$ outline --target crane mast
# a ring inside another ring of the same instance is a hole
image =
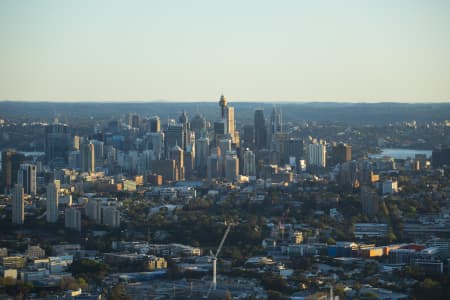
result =
[[[228,225],[228,226],[220,243],[215,255],[214,254],[213,261],[213,270],[212,289],[215,290],[216,290],[217,278],[217,259],[219,255],[225,241],[228,235],[231,228],[231,225]]]

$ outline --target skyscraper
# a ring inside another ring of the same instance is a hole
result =
[[[224,127],[223,134],[228,134],[231,138],[232,142],[234,142],[235,138],[235,120],[234,107],[228,105],[226,98],[222,94],[219,101],[219,105],[221,108],[221,119],[224,123]]]
[[[206,137],[202,137],[196,140],[196,161],[195,159],[196,168],[200,177],[202,177],[206,175],[207,162],[209,154],[209,139]]]
[[[308,166],[312,167],[325,168],[326,166],[326,144],[324,141],[320,141],[320,143],[316,143],[310,144],[308,146]]]
[[[196,158],[195,144],[188,144],[187,147],[186,151],[184,151],[184,164],[185,174],[185,178],[189,179],[192,178],[193,172],[195,168],[195,156]]]
[[[45,146],[46,162],[52,166],[57,167],[64,167],[67,162],[68,153],[71,149],[71,139],[68,125],[56,122],[45,127]]]
[[[55,181],[48,184],[47,187],[47,203],[46,216],[47,222],[52,223],[53,223],[57,222],[59,210],[58,211],[59,199],[59,187],[60,185],[58,180],[55,180]]]
[[[450,165],[450,146],[442,146],[438,148],[437,148],[432,151],[432,165],[434,168],[438,168],[443,166],[444,165]]]
[[[303,155],[303,140],[299,138],[290,138],[283,141],[283,150],[281,154],[282,159],[284,163],[288,163],[290,162],[290,158],[294,158],[298,162],[301,158]]]
[[[94,152],[95,162],[94,167],[99,166],[103,166],[104,160],[104,143],[103,141],[93,140],[91,142],[94,146]]]
[[[73,137],[72,144],[72,150],[79,150],[80,148],[80,136],[76,135]]]
[[[12,194],[12,223],[17,224],[23,224],[24,222],[24,191],[22,186],[18,184],[16,184],[13,189]]]
[[[81,144],[80,151],[81,168],[81,172],[86,172],[90,173],[90,174],[95,172],[95,147],[93,143],[89,142],[90,143],[85,143]]]
[[[81,165],[80,151],[76,150],[78,151],[72,151],[69,153],[68,160],[68,165],[69,169],[79,169]]]
[[[283,131],[282,124],[282,115],[281,110],[276,110],[274,106],[270,117],[270,126],[271,126],[270,130],[272,134],[276,133],[281,132]]]
[[[224,119],[225,117],[225,110],[227,106],[227,101],[223,94],[222,94],[219,101],[219,105],[221,108],[221,118]]]
[[[257,149],[261,149],[266,148],[268,143],[267,140],[267,129],[264,114],[264,110],[262,109],[256,109],[254,113],[254,123],[255,141],[255,145]]]
[[[152,161],[152,172],[155,174],[162,175],[163,179],[165,182],[170,181],[178,181],[178,174],[179,172],[178,167],[175,161],[175,160],[170,159],[168,160],[156,160]]]
[[[139,128],[140,124],[140,116],[138,114],[134,113],[128,113],[127,116],[127,122],[130,127],[135,128]]]
[[[234,107],[230,106],[227,106],[226,113],[226,119],[225,117],[227,128],[227,132],[231,137],[231,138],[234,143],[235,133],[235,112]]]
[[[179,118],[179,123],[182,124],[183,128],[183,144],[179,144],[180,147],[184,150],[186,150],[186,146],[190,143],[190,125],[187,113],[184,110]]]
[[[234,152],[229,151],[225,156],[225,177],[228,181],[232,182],[236,180],[239,175],[239,160],[235,152]]]
[[[243,141],[243,147],[253,149],[254,145],[254,126],[250,124],[248,124],[243,126],[243,133],[242,137]]]
[[[165,137],[167,157],[168,157],[170,150],[176,145],[183,147],[184,144],[185,146],[185,141],[184,128],[183,124],[169,124],[167,128],[167,131]]]
[[[174,160],[176,163],[176,168],[177,166],[179,177],[178,175],[178,180],[183,180],[185,179],[185,175],[184,156],[184,152],[182,148],[177,145],[176,145],[170,150],[169,155],[169,159]]]
[[[340,143],[333,147],[333,161],[335,164],[339,163],[343,163],[352,160],[352,148],[349,144]]]
[[[25,156],[13,150],[2,151],[2,183],[1,181],[2,189],[6,195],[13,187],[16,182],[17,184],[18,175],[18,171],[22,162],[25,161]]]
[[[223,120],[218,120],[214,122],[214,133],[215,137],[225,135],[227,133],[226,124],[225,120],[221,119]]]
[[[206,120],[201,114],[197,114],[191,119],[190,124],[191,129],[195,134],[196,138],[202,137],[201,136],[203,131],[204,132],[206,129]]]
[[[223,138],[219,140],[218,145],[220,149],[220,153],[222,154],[222,157],[225,157],[225,154],[230,151],[231,151],[231,139],[229,138]]]
[[[164,153],[164,134],[161,132],[150,132],[152,133],[148,133],[146,137],[147,141],[147,148],[153,150],[154,156],[155,154],[155,159],[159,160],[163,157]]]
[[[159,132],[160,132],[160,118],[157,116],[153,116],[155,117],[150,118],[149,122],[150,124],[150,132],[154,133]]]
[[[18,173],[18,184],[22,185],[25,193],[34,197],[36,194],[36,166],[32,164],[21,164]]]
[[[220,178],[221,176],[221,160],[220,156],[216,153],[210,153],[212,154],[208,157],[207,166],[207,175],[208,179]]]
[[[243,155],[243,175],[248,176],[255,176],[256,174],[255,154],[248,148],[244,150]]]

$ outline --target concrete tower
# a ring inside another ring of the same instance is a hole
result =
[[[222,119],[225,118],[225,110],[227,106],[227,101],[224,95],[222,94],[219,101],[219,105],[221,108],[221,115]]]

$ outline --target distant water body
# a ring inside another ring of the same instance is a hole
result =
[[[381,148],[381,153],[377,154],[373,154],[369,155],[369,158],[381,158],[387,156],[387,157],[391,157],[395,159],[402,159],[415,158],[416,153],[417,154],[422,154],[426,155],[427,158],[431,158],[432,152],[432,150],[420,150],[412,149],[392,148]]]

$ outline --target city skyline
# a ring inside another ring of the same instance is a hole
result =
[[[450,43],[447,37],[450,30],[450,2],[437,0],[428,2],[416,1],[347,1],[336,3],[325,2],[287,1],[275,4],[267,1],[222,3],[213,1],[175,2],[137,1],[125,4],[112,1],[59,2],[49,1],[29,2],[3,1],[0,5],[0,37],[4,42],[0,52],[0,100],[43,101],[147,102],[166,101],[177,102],[208,101],[215,102],[222,91],[233,102],[323,102],[450,102],[450,61],[447,54],[450,50]]]

